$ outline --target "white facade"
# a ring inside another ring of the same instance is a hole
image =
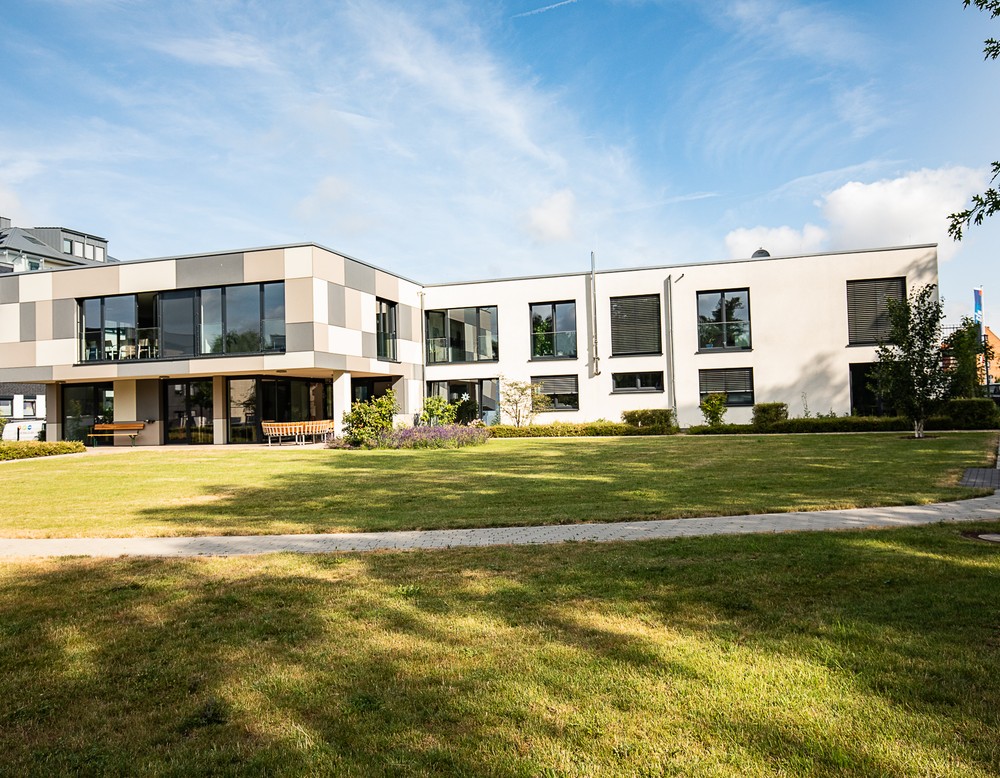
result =
[[[497,306],[499,360],[425,365],[427,382],[498,378],[526,381],[543,376],[577,376],[579,409],[541,413],[536,422],[620,420],[622,411],[645,408],[675,408],[680,426],[704,423],[699,407],[701,370],[752,369],[753,402],[785,402],[792,416],[803,414],[803,394],[811,412],[851,412],[850,365],[874,362],[875,344],[851,345],[848,339],[847,282],[871,279],[904,278],[906,291],[937,280],[937,253],[934,245],[912,247],[599,272],[595,274],[592,294],[590,273],[430,286],[424,288],[426,311],[474,306]],[[749,290],[750,349],[699,349],[698,292]],[[660,297],[660,351],[638,356],[615,355],[612,346],[611,299],[639,295]],[[577,328],[577,357],[569,359],[531,359],[531,303],[575,301]],[[663,391],[614,391],[613,375],[663,372]],[[749,423],[751,403],[728,408],[726,422]]]

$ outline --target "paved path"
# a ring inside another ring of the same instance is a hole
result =
[[[94,556],[99,557],[138,556],[160,557],[231,556],[279,552],[317,553],[413,549],[436,549],[456,547],[542,544],[576,541],[609,542],[697,536],[900,527],[943,522],[1000,521],[1000,494],[986,497],[931,505],[752,515],[726,517],[530,527],[402,532],[148,538],[110,538],[0,539],[0,557]]]

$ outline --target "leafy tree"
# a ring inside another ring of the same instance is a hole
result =
[[[509,419],[517,427],[530,425],[536,414],[544,411],[551,407],[551,401],[549,397],[541,392],[541,385],[528,382],[508,380],[501,376],[501,385],[499,407],[501,414]]]
[[[438,395],[434,395],[426,398],[423,408],[419,418],[421,424],[428,426],[433,426],[453,424],[456,419],[457,405],[449,403],[446,398]]]
[[[924,423],[947,399],[951,381],[942,364],[942,329],[943,307],[936,295],[936,285],[928,284],[913,291],[905,301],[889,299],[886,303],[890,323],[889,338],[879,345],[875,364],[872,373],[872,389],[899,413],[907,417],[914,425],[914,438],[924,438]]]
[[[963,317],[960,327],[945,339],[945,352],[948,359],[948,372],[951,379],[949,393],[952,398],[974,398],[983,396],[981,376],[983,375],[980,359],[984,354],[987,360],[992,359],[992,351],[982,338],[980,324],[970,317]]]
[[[344,437],[349,443],[366,447],[376,446],[380,437],[393,431],[393,419],[397,409],[394,390],[388,389],[382,397],[373,398],[366,402],[359,401],[354,403],[350,411],[344,414]]]
[[[1000,162],[994,161],[992,167],[991,186],[985,192],[972,196],[972,207],[950,215],[948,233],[957,241],[962,240],[964,228],[974,225],[981,225],[984,219],[992,216],[1000,210],[1000,192],[992,186],[1000,174]],[[979,10],[989,12],[991,19],[1000,16],[1000,0],[962,0],[965,9],[974,4]],[[1000,41],[990,38],[985,41],[984,50],[986,60],[996,60],[1000,55]]]

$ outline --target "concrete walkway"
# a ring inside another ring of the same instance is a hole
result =
[[[945,522],[1000,521],[1000,494],[985,497],[930,505],[650,521],[483,529],[294,535],[169,537],[165,538],[110,538],[0,539],[0,558],[75,556],[111,557],[126,556],[164,557],[233,556],[279,552],[313,553],[545,544],[565,542],[614,542],[697,536],[903,527]]]

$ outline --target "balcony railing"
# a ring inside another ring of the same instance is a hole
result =
[[[251,331],[223,334],[218,325],[199,325],[197,343],[190,341],[190,353],[175,343],[167,356],[187,356],[260,353],[286,350],[285,323],[283,319],[266,319],[261,322],[260,332]],[[90,338],[84,341],[82,362],[133,361],[157,360],[161,358],[162,330],[158,327],[104,331],[103,346],[99,345],[100,341]]]

